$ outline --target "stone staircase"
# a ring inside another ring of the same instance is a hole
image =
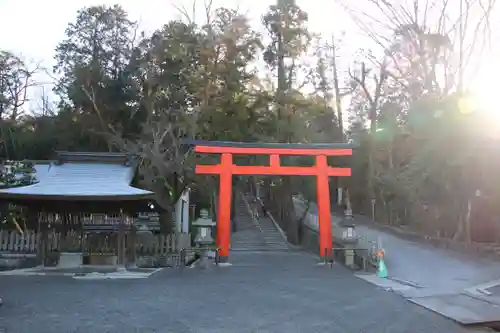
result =
[[[236,232],[231,233],[231,251],[279,251],[290,250],[290,248],[280,232],[273,223],[267,216],[260,217],[259,221],[255,221],[250,215],[246,204],[241,194],[237,194],[235,206],[235,216]]]
[[[265,216],[260,218],[258,222],[263,233],[265,242],[267,246],[270,250],[291,250],[288,244],[281,233],[276,227],[272,221],[269,217]]]

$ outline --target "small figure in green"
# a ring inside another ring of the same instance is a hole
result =
[[[382,249],[376,252],[376,256],[378,260],[377,272],[377,276],[380,278],[388,278],[388,273],[387,268],[384,261],[384,257],[385,253]]]

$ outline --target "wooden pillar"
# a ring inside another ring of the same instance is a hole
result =
[[[231,232],[236,232],[237,230],[236,217],[235,213],[236,203],[236,191],[235,187],[232,187],[231,190],[232,195],[231,200],[230,214],[231,224]]]
[[[59,240],[58,249],[60,253],[69,251],[68,250],[68,244],[67,240],[70,233],[69,229],[74,226],[70,222],[69,218],[69,214],[66,212],[62,212],[61,214],[60,212],[61,219],[60,223],[55,226],[59,228],[57,228],[56,231],[61,236]]]
[[[43,258],[42,235],[42,224],[41,220],[42,218],[42,214],[40,211],[37,215],[36,222],[36,245],[37,261],[39,264],[43,264],[44,256]]]
[[[82,255],[84,255],[86,251],[87,244],[86,243],[86,233],[85,233],[83,220],[81,217],[81,213],[76,214],[76,222],[73,215],[74,214],[70,214],[70,221],[71,225],[79,226],[80,230],[80,243],[81,251]]]
[[[317,155],[316,159],[317,177],[316,175],[317,185],[317,196],[319,215],[320,248],[320,257],[326,260],[330,258],[333,245],[331,213],[328,170],[327,156],[323,155]]]
[[[122,210],[120,208],[120,218],[118,234],[117,259],[117,264],[120,266],[124,267],[125,265],[125,220],[124,222],[125,215],[124,215]]]
[[[134,266],[136,262],[136,228],[133,223],[132,223],[130,227],[129,237],[127,242],[128,246],[128,250],[130,262]]]
[[[232,155],[224,153],[221,157],[221,164],[220,164],[222,171],[220,174],[219,197],[218,202],[217,227],[217,232],[216,243],[219,248],[219,260],[222,262],[227,262],[229,257],[230,237],[230,231],[232,187]]]
[[[38,217],[38,237],[37,242],[38,248],[37,252],[40,264],[45,266],[46,257],[47,253],[48,237],[48,233],[47,231],[48,227],[48,223],[47,214],[43,211],[41,211]]]

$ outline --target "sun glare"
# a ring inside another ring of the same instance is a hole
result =
[[[496,79],[492,80],[488,79],[488,76],[482,76],[480,81],[474,87],[472,94],[472,98],[474,110],[473,111],[476,117],[479,117],[478,121],[481,127],[484,127],[484,133],[495,138],[500,138],[500,91],[498,83]]]

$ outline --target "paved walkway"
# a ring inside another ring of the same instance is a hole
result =
[[[380,286],[395,291],[414,302],[463,323],[476,323],[492,321],[500,321],[500,290],[495,286],[500,286],[500,262],[474,255],[467,255],[450,250],[433,247],[432,245],[400,238],[395,234],[375,228],[368,223],[361,217],[363,223],[356,223],[357,234],[364,240],[380,243],[386,254],[385,259],[389,275],[389,280],[382,280],[374,276],[364,275],[358,275],[363,279]],[[338,230],[339,216],[332,216],[333,228]],[[309,210],[312,215],[317,215],[317,207],[313,207]],[[354,220],[360,222],[360,216]]]
[[[412,282],[421,287],[412,293],[416,294],[436,295],[460,293],[466,289],[496,279],[500,278],[500,262],[476,256],[469,256],[450,250],[436,248],[431,245],[402,239],[392,234],[357,224],[356,231],[368,238],[374,239],[381,238],[382,245],[386,252],[386,262],[391,277],[405,281]]]
[[[376,242],[380,240],[386,254],[386,262],[390,277],[402,281],[408,282],[412,285],[419,286],[418,290],[412,290],[413,294],[429,295],[450,294],[460,293],[466,289],[494,280],[500,279],[500,262],[474,255],[469,256],[450,250],[437,248],[429,244],[400,238],[392,233],[372,228],[366,223],[361,224],[357,223],[356,228],[357,234],[363,238]],[[340,218],[334,215],[331,220],[334,225],[334,233]],[[311,207],[310,213],[316,215],[317,207]]]
[[[339,266],[331,268],[317,266],[315,257],[300,252],[290,253],[279,252],[260,254],[240,252],[231,255],[233,266],[224,268],[186,269],[182,272],[167,269],[148,279],[141,280],[101,281],[80,281],[65,277],[36,277],[0,276],[0,293],[6,302],[0,309],[0,332],[19,333],[85,332],[120,333],[136,332],[215,333],[325,332],[348,333],[401,333],[408,332],[459,333],[468,331],[454,323],[421,307],[411,304],[395,294],[383,291],[372,285],[352,276],[351,272]]]
[[[368,226],[358,225],[356,229],[362,235],[368,238],[375,239],[379,238],[386,253],[386,262],[391,280],[404,283],[403,287],[397,286],[398,292],[411,301],[464,324],[500,321],[500,299],[494,290],[496,285],[500,285],[500,262],[481,257],[476,254],[466,255],[455,251],[437,248],[431,245],[402,239],[393,234],[374,229]],[[408,285],[414,286],[408,289]]]

